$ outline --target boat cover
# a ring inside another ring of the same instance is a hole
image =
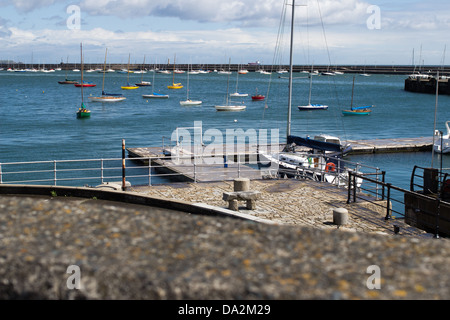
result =
[[[294,143],[299,146],[305,146],[314,149],[325,151],[331,151],[340,152],[341,150],[341,145],[333,143],[320,141],[308,138],[303,138],[295,136],[288,136],[287,140],[287,144],[291,144]]]

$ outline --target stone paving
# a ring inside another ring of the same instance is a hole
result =
[[[243,201],[239,208],[239,212],[247,214],[278,224],[289,225],[308,226],[321,229],[336,229],[337,227],[333,222],[333,209],[344,208],[348,210],[349,214],[348,224],[338,227],[344,230],[356,232],[363,232],[387,234],[394,234],[394,225],[400,227],[400,235],[419,237],[431,237],[431,235],[407,225],[401,220],[385,220],[386,213],[385,202],[377,201],[378,205],[370,202],[360,201],[356,203],[347,204],[347,190],[324,183],[289,179],[281,179],[277,180],[251,180],[251,191],[258,191],[262,193],[261,199],[256,201],[256,210],[247,210]],[[196,203],[203,203],[227,209],[227,204],[223,199],[223,193],[233,191],[234,186],[233,181],[210,183],[179,183],[167,185],[144,186],[129,188],[127,190],[147,195],[180,200]]]

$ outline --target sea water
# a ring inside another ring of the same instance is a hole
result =
[[[153,73],[137,74],[106,73],[104,88],[107,93],[122,93],[127,99],[121,102],[111,103],[89,102],[89,96],[100,96],[102,89],[103,73],[84,73],[84,80],[96,83],[96,87],[85,87],[81,96],[81,89],[74,86],[58,84],[67,76],[64,70],[51,73],[20,73],[0,71],[0,108],[2,116],[0,120],[0,163],[29,161],[120,158],[123,138],[127,147],[140,147],[161,146],[164,140],[167,145],[176,127],[191,127],[200,121],[204,132],[209,129],[216,129],[224,133],[229,129],[279,130],[280,141],[285,142],[288,114],[288,79],[286,74],[273,73],[269,75],[253,72],[243,75],[223,75],[216,72],[189,75],[189,89],[187,85],[187,73],[175,75],[175,82],[181,82],[185,87],[176,91],[166,88],[173,82],[173,75],[155,74],[153,87],[141,87],[136,90],[122,90],[121,86],[143,80],[153,82]],[[450,97],[440,95],[436,109],[436,97],[432,95],[412,93],[404,90],[405,75],[372,75],[368,77],[350,74],[331,76],[313,76],[311,91],[311,102],[329,105],[328,110],[299,111],[296,106],[309,104],[310,81],[307,74],[294,73],[291,118],[291,134],[303,137],[323,133],[339,136],[343,140],[352,140],[432,136],[436,120],[436,129],[445,131],[445,121],[450,120]],[[386,181],[401,187],[408,188],[413,165],[431,167],[431,152],[406,153],[348,156],[349,160],[377,167],[386,172]],[[237,91],[248,93],[248,98],[231,98],[230,103],[243,103],[248,107],[243,112],[217,112],[213,106],[226,103],[227,89],[229,93]],[[342,116],[342,110],[350,107],[373,105],[373,113],[368,116]],[[76,119],[76,113],[83,99],[92,115],[87,119]],[[450,167],[450,157],[435,155],[434,166]],[[188,88],[190,99],[204,101],[200,106],[181,106],[179,102],[186,99]],[[148,99],[141,97],[154,91],[171,95],[168,99]],[[250,96],[257,92],[266,95],[265,101],[252,101]],[[80,80],[81,73],[68,71],[67,78]]]

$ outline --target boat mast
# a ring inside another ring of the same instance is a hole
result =
[[[229,104],[229,85],[230,73],[228,73],[227,80],[227,87],[226,102],[227,107]],[[231,58],[229,58],[229,70],[230,72],[230,68]]]
[[[351,109],[353,109],[353,102],[354,90],[355,76],[353,78],[352,92],[351,103]]]
[[[105,77],[106,71],[106,65],[107,51],[107,47],[105,50],[105,58],[103,72],[103,76],[102,91],[102,95],[105,95],[104,88]]]
[[[130,58],[130,53],[129,56],[127,67],[127,85],[129,85],[129,77],[130,71],[129,73]]]
[[[145,65],[145,56],[144,54],[144,59],[142,68],[141,69],[141,84],[143,81],[143,77]]]
[[[292,0],[292,8],[291,29],[290,50],[290,67],[289,84],[288,105],[288,109],[287,130],[287,139],[290,135],[291,129],[291,118],[292,96],[292,91],[293,69],[293,47],[294,27],[295,5],[295,0]]]
[[[311,72],[309,76],[310,78],[310,82],[309,97],[309,105],[311,105],[311,99],[312,85],[313,69],[314,68],[312,64],[311,71]]]
[[[84,70],[83,59],[82,47],[82,43],[80,43],[80,47],[81,61],[81,96],[82,104],[82,108],[84,108],[83,91],[84,84],[83,77]]]

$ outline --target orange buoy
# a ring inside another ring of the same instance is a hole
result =
[[[330,162],[326,164],[325,171],[328,172],[335,172],[336,170],[336,165],[334,163]]]

